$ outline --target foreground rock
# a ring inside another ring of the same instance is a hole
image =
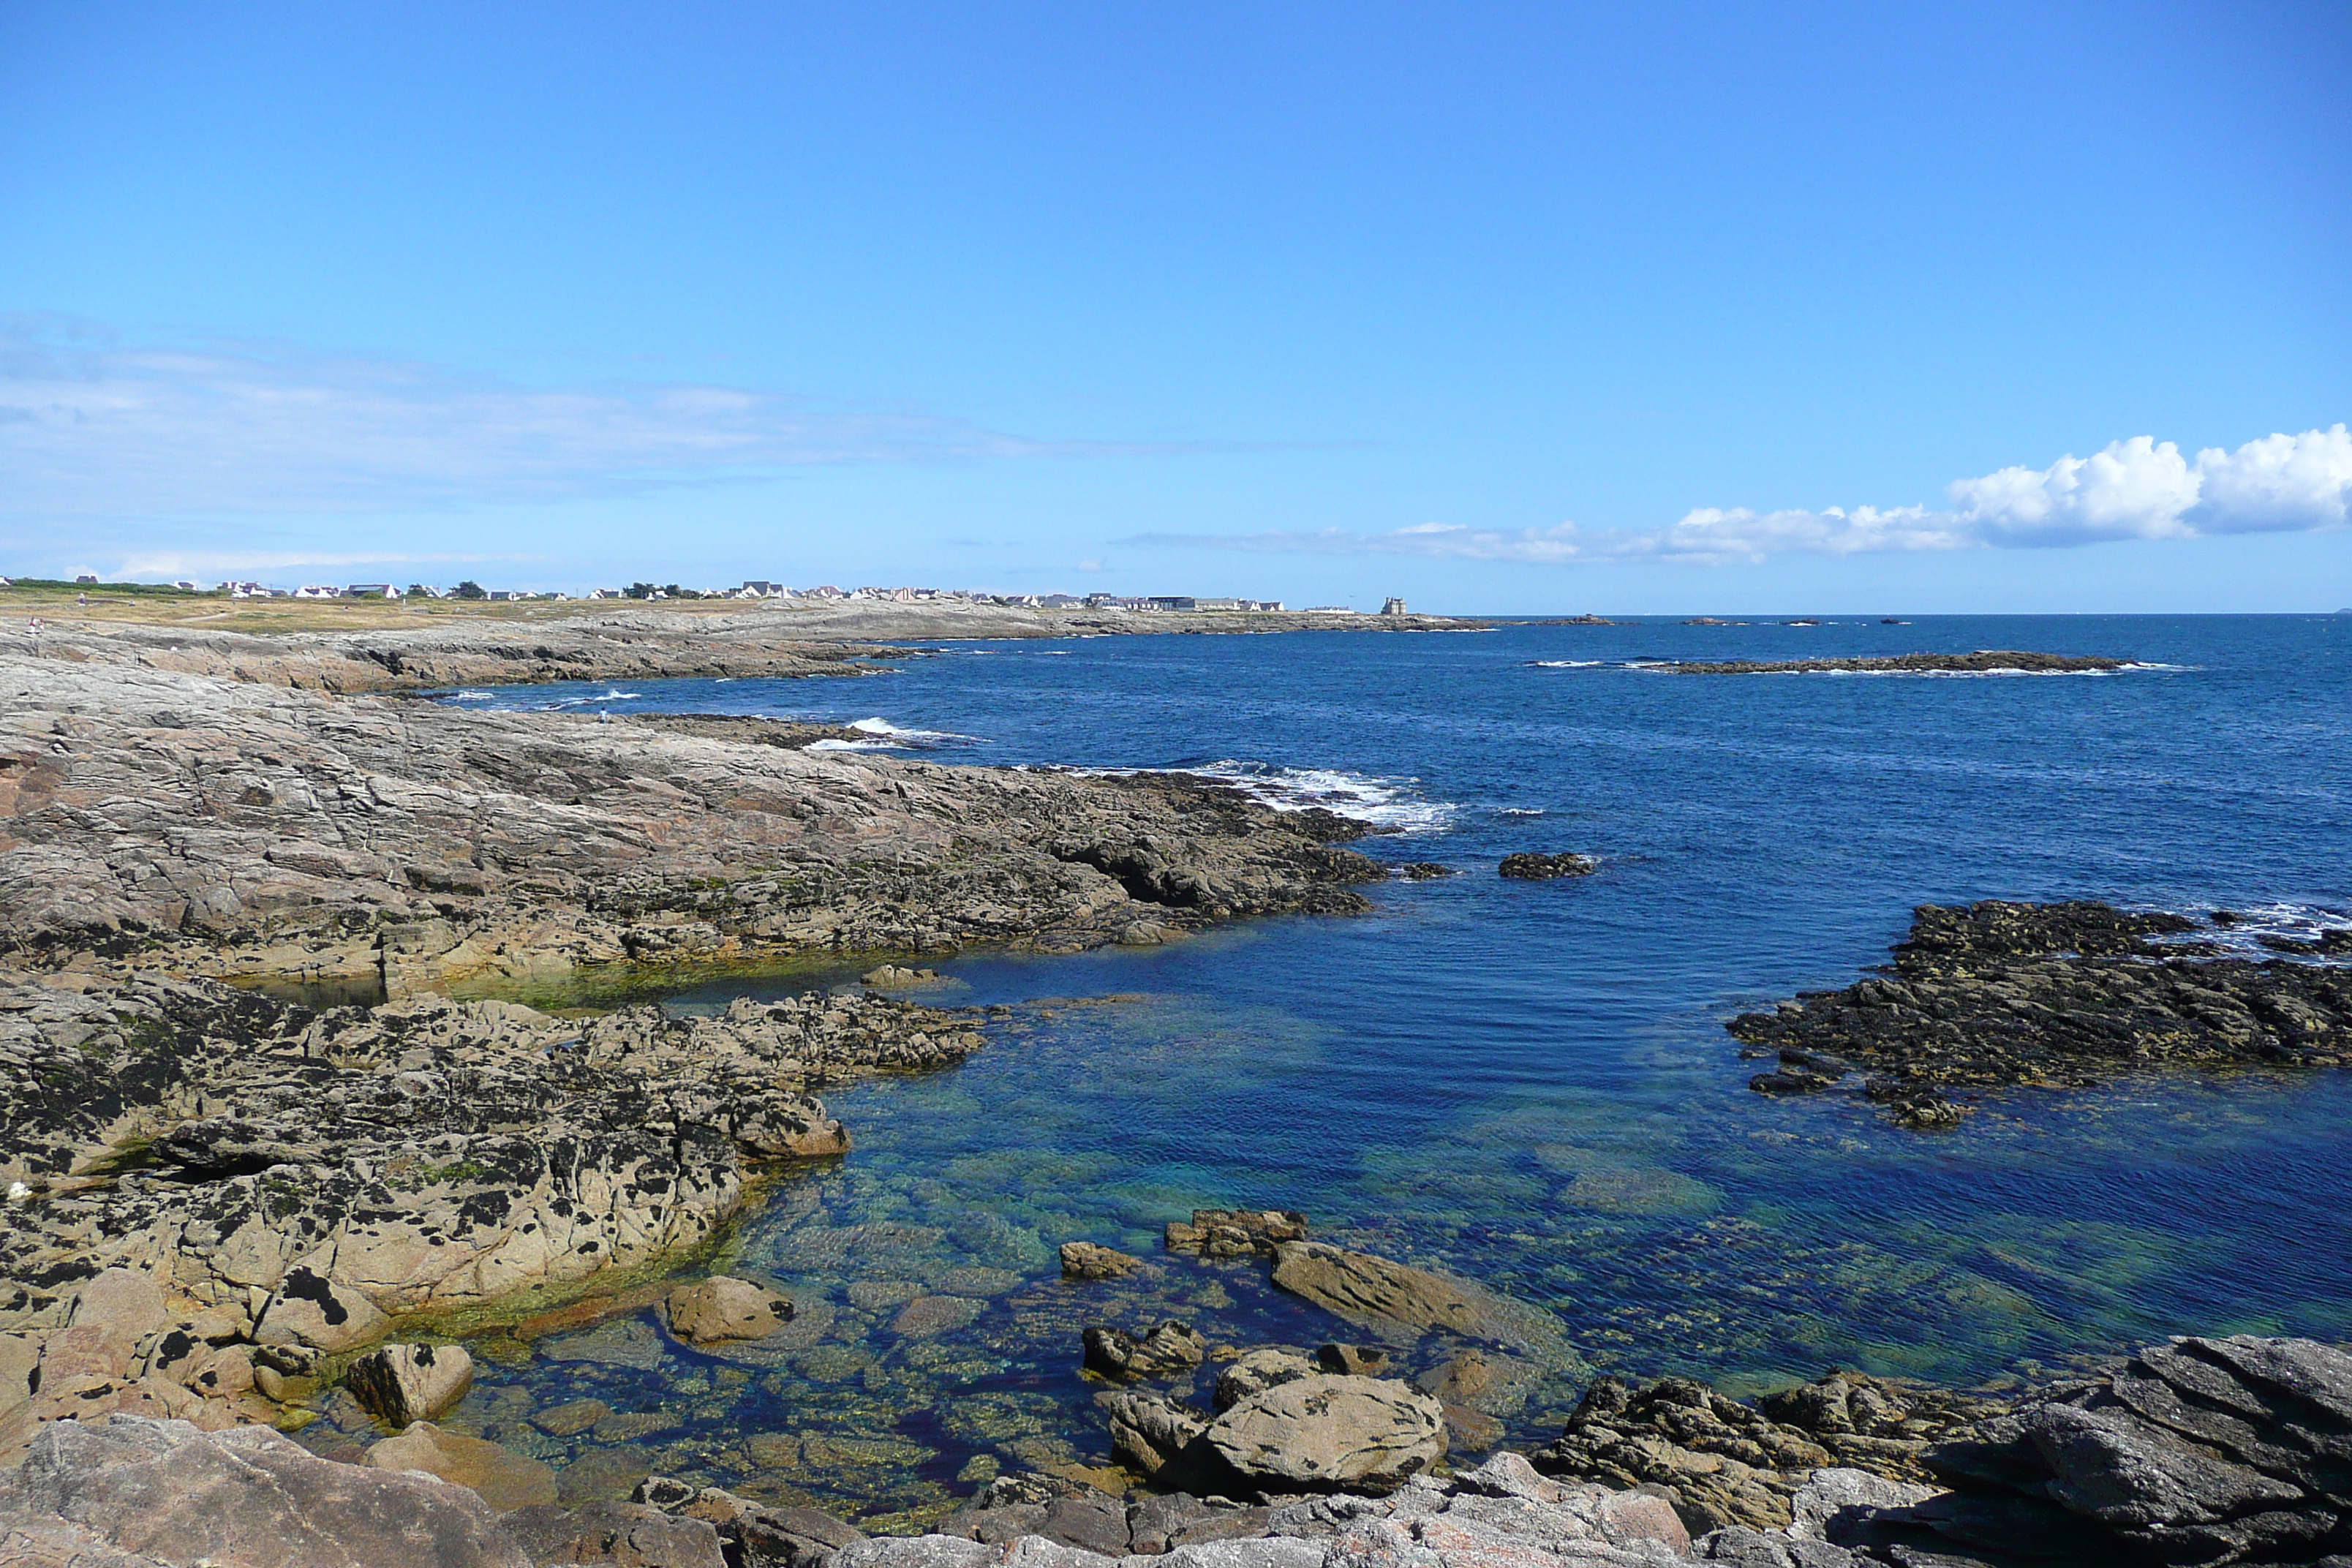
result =
[[[1693,1379],[1668,1378],[1634,1389],[1613,1378],[1599,1378],[1589,1390],[1559,1438],[1530,1456],[1538,1468],[1554,1477],[1620,1487],[1659,1487],[1694,1534],[1732,1526],[1776,1531],[1790,1525],[1794,1500],[1814,1470],[1841,1466],[1911,1482],[1929,1479],[1924,1458],[1932,1442],[2001,1408],[1984,1398],[1852,1373],[1838,1373],[1746,1405]]]
[[[2147,1561],[2183,1564],[2341,1563],[2352,1558],[2352,1354],[2309,1340],[2241,1337],[2185,1340],[2144,1349],[2102,1377],[2048,1393],[1928,1452],[1926,1467],[1955,1490],[1872,1520],[1877,1536],[1924,1539],[1942,1548],[2076,1561]]]
[[[557,1563],[611,1561],[645,1568],[721,1568],[719,1539],[709,1524],[610,1504],[577,1512],[541,1505],[503,1517],[475,1489],[420,1474],[321,1460],[279,1435],[255,1427],[208,1435],[185,1423],[115,1417],[98,1424],[67,1422],[45,1430],[23,1468],[0,1481],[0,1560],[16,1568],[550,1568]],[[602,1558],[585,1557],[579,1548],[597,1542]]]
[[[702,1487],[673,1478],[656,1476],[639,1484],[634,1494],[635,1502],[680,1519],[700,1521],[714,1530],[725,1549],[729,1568],[824,1568],[842,1549],[867,1539],[861,1531],[834,1516],[808,1508],[767,1506],[718,1488]]]
[[[1392,1489],[1443,1458],[1449,1444],[1442,1404],[1402,1382],[1295,1369],[1259,1353],[1260,1363],[1220,1383],[1221,1414],[1212,1418],[1178,1400],[1133,1391],[1097,1395],[1109,1421],[1114,1447],[1124,1459],[1160,1486],[1234,1496],[1269,1496],[1343,1489],[1379,1494]]]
[[[1964,654],[1921,653],[1889,657],[1834,658],[1776,661],[1681,662],[1657,667],[1672,673],[1693,674],[1913,673],[2021,673],[2042,674],[2105,673],[2127,668],[2128,660],[2099,656],[2065,656],[2019,650],[1983,650]]]
[[[1107,1568],[1122,1559],[1165,1557],[1172,1568],[1369,1568],[1381,1563],[1429,1568],[1490,1568],[1501,1564],[1657,1564],[1685,1560],[1691,1541],[1669,1508],[1656,1496],[1549,1482],[1517,1456],[1505,1455],[1449,1481],[1418,1478],[1380,1498],[1349,1493],[1253,1507],[1187,1493],[1155,1495],[1126,1502],[1034,1476],[1003,1477],[971,1507],[945,1520],[935,1536],[861,1541],[834,1558],[835,1568],[973,1568],[1007,1562],[1058,1568]]]
[[[2094,901],[2045,905],[1987,901],[1965,908],[1921,907],[1889,973],[1835,992],[1808,994],[1769,1014],[1743,1014],[1726,1026],[1756,1055],[1778,1054],[1780,1066],[1752,1081],[1761,1093],[1807,1093],[1859,1079],[1865,1094],[1895,1107],[1899,1118],[1928,1125],[1953,1119],[1935,1111],[1937,1086],[2024,1084],[2082,1086],[2118,1073],[2154,1068],[2241,1066],[2326,1067],[2352,1062],[2352,969],[2282,959],[2263,962],[2198,956],[2199,945],[2160,944],[2152,939],[2197,931],[2197,922],[2172,914],[2124,912]]]
[[[523,1291],[577,1292],[608,1273],[645,1268],[705,1241],[740,1207],[751,1173],[767,1160],[836,1155],[848,1141],[811,1086],[956,1062],[982,1043],[970,1018],[894,1001],[814,995],[683,1020],[647,1006],[569,1022],[507,1003],[429,1001],[315,1012],[209,982],[0,974],[0,1177],[26,1188],[0,1230],[0,1346],[32,1367],[0,1382],[0,1463],[14,1459],[43,1421],[116,1408],[221,1426],[277,1416],[273,1403],[309,1394],[321,1359],[370,1344],[405,1313],[480,1309]],[[418,1419],[451,1365],[404,1346],[408,1361],[360,1382],[389,1420]],[[764,1294],[745,1323],[776,1316]]]

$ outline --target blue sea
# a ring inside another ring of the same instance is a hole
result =
[[[1371,914],[1244,922],[1163,946],[1055,958],[980,951],[936,962],[953,983],[926,999],[1015,1006],[988,1048],[959,1070],[837,1092],[857,1147],[841,1165],[785,1181],[720,1262],[776,1279],[803,1308],[792,1344],[711,1356],[669,1342],[647,1318],[500,1352],[463,1419],[563,1467],[583,1496],[650,1467],[911,1526],[1002,1468],[1104,1467],[1110,1454],[1077,1354],[1081,1325],[1186,1317],[1218,1344],[1317,1343],[1351,1331],[1268,1287],[1262,1265],[1174,1261],[1127,1286],[1061,1285],[1053,1249],[1080,1237],[1156,1258],[1160,1227],[1199,1205],[1297,1208],[1331,1239],[1475,1279],[1556,1317],[1560,1344],[1525,1347],[1526,1400],[1505,1416],[1513,1443],[1549,1436],[1591,1374],[1694,1373],[1741,1393],[1846,1366],[1968,1384],[2179,1332],[2272,1331],[2352,1340],[2352,1078],[2242,1074],[1983,1093],[1958,1131],[1904,1131],[1856,1099],[1759,1097],[1723,1020],[1883,963],[1919,902],[2097,898],[2133,907],[2246,912],[2257,931],[2352,923],[2352,616],[2331,617],[1954,617],[1734,626],[1514,624],[1477,632],[1125,637],[933,645],[873,679],[646,682],[453,694],[457,706],[722,712],[861,722],[879,754],[997,766],[1196,770],[1234,779],[1273,805],[1322,805],[1398,831],[1355,846],[1384,861],[1442,861],[1460,876],[1373,886]],[[1991,648],[2121,656],[2126,671],[2063,676],[1671,676],[1654,662]],[[528,1425],[526,1411],[592,1395],[671,1426],[560,1441]],[[681,991],[677,1010],[852,979],[862,962]],[[1591,854],[1597,875],[1541,884],[1500,879],[1496,862],[1518,849]],[[1445,1351],[1397,1346],[1409,1366]],[[912,1296],[951,1303],[902,1317]]]

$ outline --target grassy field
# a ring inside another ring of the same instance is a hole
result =
[[[188,591],[142,584],[82,584],[17,578],[10,587],[0,588],[0,616],[187,626],[249,633],[362,630],[429,625],[436,618],[528,622],[610,611],[622,605],[614,601],[357,600],[236,600],[211,591]],[[728,600],[671,601],[659,605],[664,611],[710,614],[741,613],[758,607],[749,602]]]

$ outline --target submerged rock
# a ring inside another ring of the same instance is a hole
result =
[[[690,1344],[704,1345],[721,1342],[762,1339],[793,1320],[793,1304],[778,1292],[748,1280],[728,1276],[717,1276],[673,1289],[665,1301],[664,1317],[672,1332]]]
[[[1059,1249],[1059,1260],[1063,1277],[1071,1279],[1095,1281],[1125,1278],[1143,1266],[1140,1259],[1105,1246],[1085,1241],[1072,1241],[1062,1244]]]
[[[1202,1363],[1206,1352],[1206,1340],[1189,1324],[1172,1320],[1161,1322],[1139,1339],[1110,1326],[1089,1326],[1083,1331],[1086,1369],[1119,1381],[1135,1381],[1171,1376],[1192,1371]]]
[[[1171,1253],[1188,1253],[1206,1258],[1270,1257],[1285,1243],[1306,1239],[1310,1226],[1305,1215],[1291,1211],[1242,1211],[1195,1209],[1190,1223],[1170,1222],[1166,1228],[1164,1245]]]
[[[558,1500],[557,1474],[546,1465],[484,1439],[440,1430],[430,1422],[418,1421],[398,1436],[376,1443],[367,1450],[367,1463],[382,1470],[422,1471],[477,1492],[495,1509],[508,1510]]]

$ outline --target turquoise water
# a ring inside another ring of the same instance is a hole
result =
[[[1566,1345],[1531,1357],[1510,1437],[1549,1436],[1592,1369],[1761,1386],[1842,1364],[1962,1382],[2171,1332],[2256,1330],[2352,1338],[2346,1077],[2169,1078],[2074,1093],[1990,1092],[1957,1133],[1905,1132],[1854,1100],[1759,1098],[1721,1019],[1882,960],[1917,901],[2088,896],[2158,908],[2250,910],[2283,928],[2352,921],[2352,617],[1924,620],[1913,626],[1515,627],[1483,635],[1130,638],[950,647],[869,682],[677,682],[489,693],[468,705],[575,703],[887,721],[918,755],[996,763],[1212,767],[1291,803],[1312,797],[1412,830],[1360,846],[1384,858],[1444,860],[1464,876],[1378,887],[1370,916],[1255,922],[1159,948],[1050,959],[971,953],[940,965],[959,984],[938,1001],[1021,1005],[982,1055],[948,1075],[859,1086],[832,1098],[858,1141],[846,1162],[788,1182],[744,1229],[735,1266],[774,1277],[804,1308],[790,1341],[712,1358],[667,1343],[646,1319],[541,1345],[528,1363],[488,1370],[464,1419],[562,1465],[583,1490],[650,1466],[866,1514],[935,1509],[998,1466],[1105,1464],[1109,1451],[1078,1366],[1080,1325],[1186,1317],[1217,1342],[1314,1344],[1349,1331],[1267,1287],[1262,1266],[1166,1260],[1157,1277],[1117,1287],[1061,1285],[1053,1248],[1079,1237],[1155,1256],[1158,1228],[1198,1205],[1297,1207],[1332,1238],[1466,1276],[1554,1312]],[[1644,657],[1745,658],[1990,647],[2124,655],[2153,666],[2103,678],[1666,677],[1634,667]],[[668,1428],[550,1438],[520,1414],[588,1394]],[[1518,848],[1598,853],[1601,872],[1575,882],[1507,884],[1492,867]],[[689,1010],[759,991],[740,982],[672,998]],[[915,1291],[944,1302],[899,1318]]]

